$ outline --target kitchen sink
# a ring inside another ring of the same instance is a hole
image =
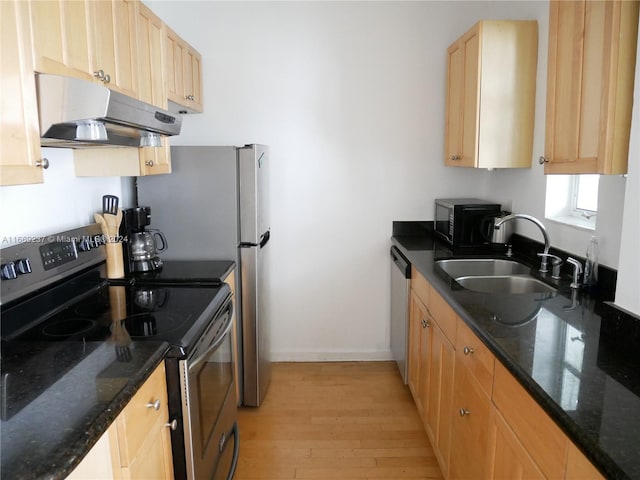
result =
[[[434,263],[462,287],[468,290],[482,293],[501,294],[549,293],[556,292],[556,289],[535,278],[530,275],[530,267],[513,260],[484,258],[474,259],[453,259],[439,260]]]
[[[529,274],[530,268],[518,262],[512,260],[496,259],[450,259],[436,261],[435,264],[451,277],[454,278],[466,276],[505,276],[512,275]]]
[[[556,289],[534,278],[527,275],[477,275],[475,276],[462,276],[455,278],[456,282],[466,289],[476,292],[498,294],[513,294],[536,293],[554,293]]]

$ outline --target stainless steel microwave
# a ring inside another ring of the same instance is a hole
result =
[[[501,205],[483,200],[470,198],[435,199],[435,233],[453,246],[473,246],[485,244],[487,240],[482,228],[485,218],[494,216],[501,212]]]

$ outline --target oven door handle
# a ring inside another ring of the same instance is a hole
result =
[[[230,313],[228,323],[224,329],[223,333],[217,339],[206,351],[196,358],[193,362],[188,362],[190,363],[188,369],[190,373],[201,363],[214,351],[222,344],[232,327],[233,317]]]

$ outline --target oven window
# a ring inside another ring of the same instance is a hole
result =
[[[232,344],[231,335],[227,334],[224,342],[201,364],[201,368],[195,376],[197,392],[200,424],[200,440],[202,447],[201,452],[206,451],[219,415],[221,411],[229,390],[233,383]]]

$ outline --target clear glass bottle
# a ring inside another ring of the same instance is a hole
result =
[[[597,284],[598,269],[599,265],[598,258],[598,242],[596,237],[592,236],[589,242],[586,253],[586,258],[584,270],[583,283],[585,290],[592,292],[594,291]]]

